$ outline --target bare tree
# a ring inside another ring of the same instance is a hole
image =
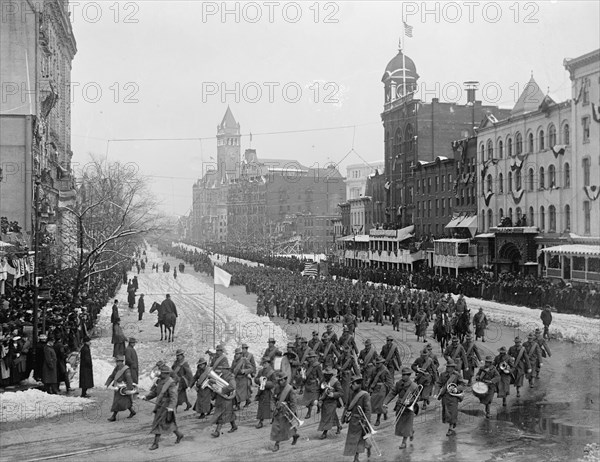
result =
[[[73,290],[74,297],[78,297],[82,286],[92,276],[112,269],[131,259],[135,249],[139,247],[144,236],[149,233],[164,232],[165,228],[164,219],[156,213],[158,203],[149,190],[147,180],[138,172],[137,165],[129,163],[109,162],[92,156],[78,176],[81,180],[75,206],[67,209],[76,218],[78,243],[77,274]]]

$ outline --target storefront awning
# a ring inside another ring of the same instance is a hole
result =
[[[460,223],[462,221],[464,217],[463,216],[459,216],[459,217],[454,218],[444,227],[447,228],[455,228],[459,222]]]
[[[336,241],[341,241],[360,242],[369,242],[369,235],[349,235],[337,239]]]
[[[600,246],[596,245],[572,244],[566,244],[564,245],[555,246],[542,249],[542,251],[554,254],[568,255],[581,256],[600,256]]]

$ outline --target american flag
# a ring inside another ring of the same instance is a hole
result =
[[[403,22],[405,34],[408,37],[412,38],[413,36],[413,26],[408,25],[406,22]]]
[[[306,263],[305,264],[304,270],[302,273],[303,276],[316,277],[318,276],[318,263],[308,262]]]

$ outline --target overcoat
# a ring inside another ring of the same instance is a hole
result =
[[[164,433],[173,432],[178,429],[174,411],[169,419],[167,418],[169,413],[167,409],[175,409],[177,401],[177,383],[172,377],[168,376],[167,378],[160,377],[155,385],[154,384],[145,399],[150,400],[156,398],[156,403],[153,411],[154,417],[150,432],[151,434],[160,435]],[[169,422],[166,420],[172,420]]]
[[[93,367],[90,346],[86,344],[84,344],[80,351],[79,378],[79,387],[87,389],[94,387],[93,372]]]

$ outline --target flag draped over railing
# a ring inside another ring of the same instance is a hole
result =
[[[318,276],[318,263],[310,262],[306,262],[305,265],[304,271],[301,273],[303,276],[316,277]]]

